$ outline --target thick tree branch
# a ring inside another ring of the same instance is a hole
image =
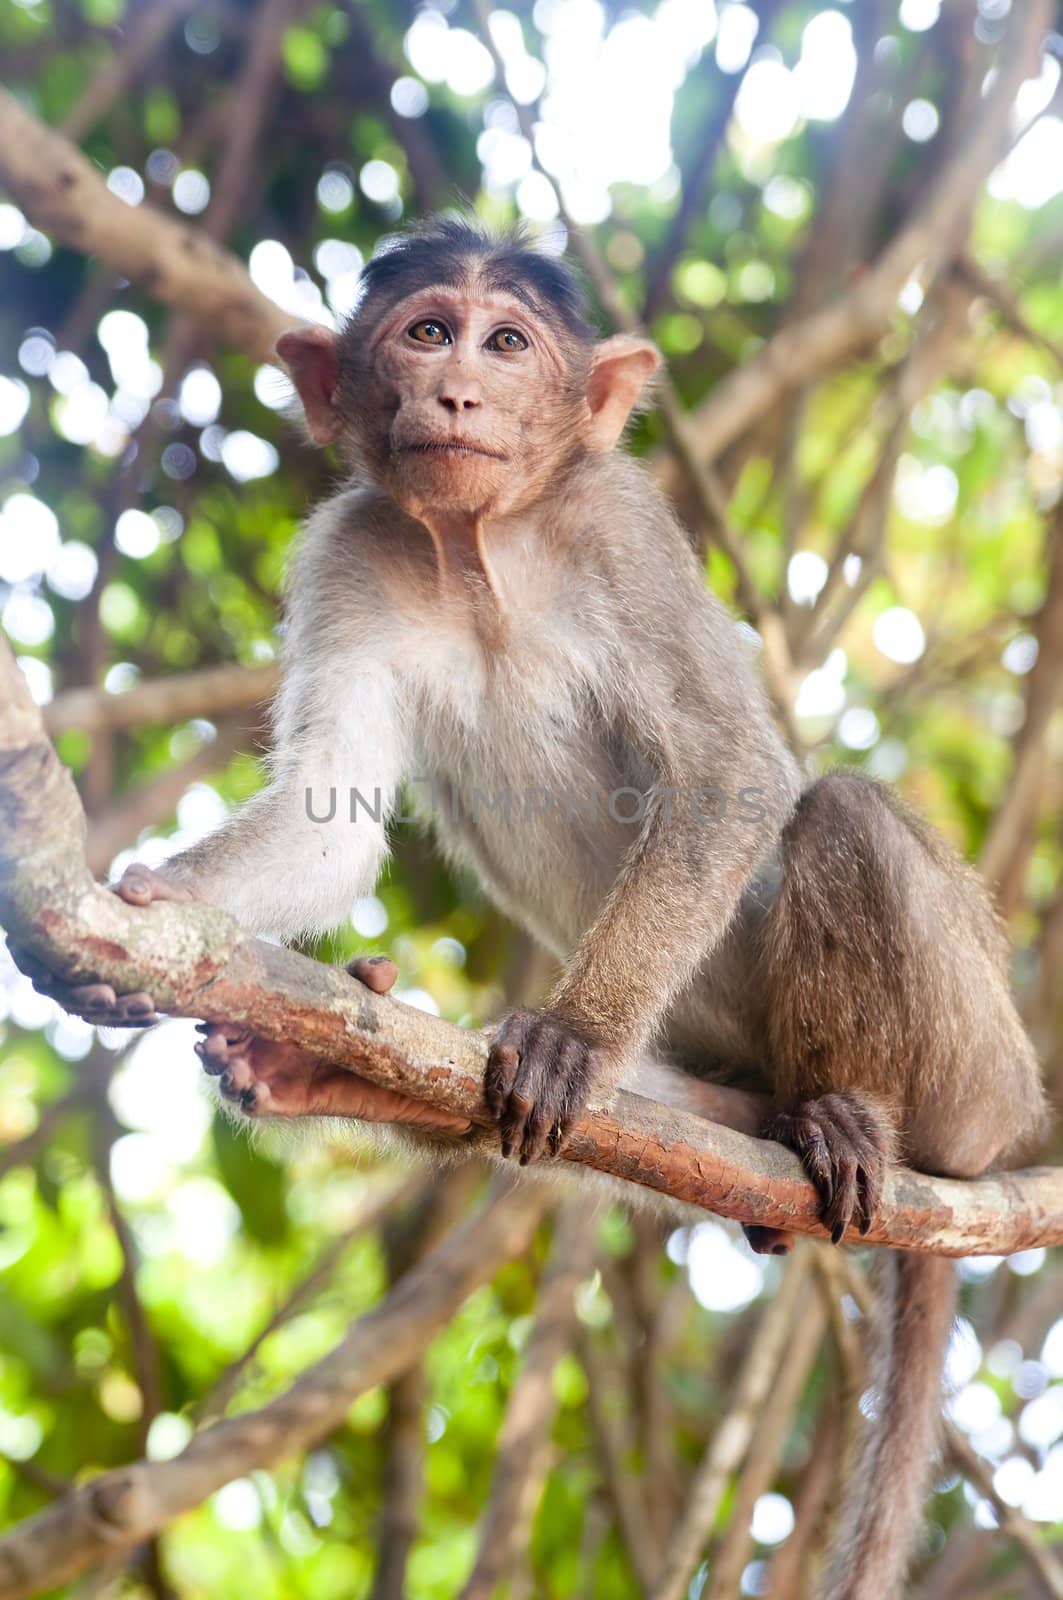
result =
[[[133,909],[91,880],[83,855],[84,820],[72,781],[50,745],[9,647],[0,646],[0,919],[15,939],[65,978],[112,983],[121,992],[145,990],[170,1014],[243,1024],[264,1037],[294,1040],[377,1083],[436,1103],[485,1126],[482,1086],[487,1038],[368,991],[341,971],[243,934],[229,916],[204,904],[166,903]],[[815,1192],[790,1151],[621,1090],[606,1107],[590,1109],[573,1134],[564,1158],[746,1223],[824,1236]],[[949,1255],[1000,1253],[1063,1242],[1063,1171],[1044,1169],[961,1182],[896,1170],[867,1242]],[[492,1134],[480,1132],[461,1142],[467,1154],[494,1149]]]
[[[147,204],[131,207],[111,192],[97,168],[67,139],[38,120],[11,94],[0,88],[0,180],[35,226],[85,256],[96,256],[156,299],[188,313],[213,339],[232,345],[257,361],[270,361],[277,337],[296,320],[259,291],[238,258],[217,246],[201,229],[174,220]]]
[[[336,1428],[357,1396],[406,1370],[430,1338],[451,1318],[460,1305],[526,1244],[550,1198],[544,1185],[524,1186],[507,1193],[506,1181],[499,1177],[486,1206],[457,1229],[419,1265],[406,1275],[378,1306],[357,1321],[337,1348],[302,1375],[286,1393],[259,1409],[219,1422],[197,1434],[181,1454],[168,1461],[140,1461],[97,1477],[18,1526],[0,1542],[0,1600],[20,1600],[59,1585],[121,1550],[140,1544],[229,1481],[303,1451]]]

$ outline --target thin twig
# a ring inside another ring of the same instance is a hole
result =
[[[280,673],[278,665],[272,663],[255,667],[228,665],[200,669],[156,679],[147,679],[115,694],[99,688],[78,688],[65,691],[43,708],[44,725],[52,736],[72,728],[89,733],[126,730],[154,723],[177,723],[199,717],[209,719],[247,710],[268,700],[278,687]]]
[[[580,1329],[580,1349],[588,1384],[588,1406],[597,1457],[614,1511],[621,1538],[640,1589],[648,1593],[660,1569],[661,1551],[649,1516],[643,1482],[631,1469],[634,1440],[630,1416],[623,1403],[625,1385],[616,1381],[615,1364],[608,1356],[601,1342],[587,1329]]]
[[[733,1399],[726,1415],[719,1424],[690,1485],[686,1504],[668,1547],[663,1574],[652,1591],[651,1600],[682,1600],[717,1516],[729,1479],[746,1458],[762,1408],[776,1379],[793,1329],[796,1310],[810,1272],[809,1251],[799,1249],[789,1259],[773,1301],[766,1307],[734,1387]]]
[[[715,1555],[710,1558],[710,1578],[704,1600],[734,1600],[753,1544],[751,1522],[757,1501],[771,1488],[813,1364],[822,1343],[827,1321],[826,1309],[820,1297],[806,1283],[806,1293],[798,1306],[790,1342],[780,1363],[771,1394],[771,1403],[762,1413],[738,1480],[726,1527]]]
[[[354,1241],[377,1228],[390,1212],[410,1198],[423,1181],[418,1173],[411,1173],[385,1186],[377,1193],[371,1193],[351,1223],[324,1248],[308,1274],[300,1280],[275,1310],[241,1355],[224,1370],[197,1408],[200,1424],[205,1425],[221,1417],[240,1388],[266,1340],[275,1332],[304,1310],[329,1284]]]
[[[559,1212],[551,1258],[538,1294],[535,1320],[525,1348],[521,1370],[511,1389],[497,1446],[490,1499],[480,1525],[479,1544],[473,1569],[461,1593],[461,1600],[489,1600],[497,1585],[509,1577],[527,1550],[533,1518],[549,1465],[550,1431],[558,1404],[552,1381],[555,1367],[570,1344],[575,1317],[575,1293],[595,1257],[596,1231],[585,1204],[570,1199]]]
[[[958,1470],[993,1507],[1001,1531],[1017,1545],[1029,1563],[1052,1600],[1063,1600],[1063,1563],[1053,1551],[1035,1524],[1000,1497],[994,1485],[992,1468],[973,1448],[963,1433],[951,1423],[946,1425],[946,1443],[948,1453]]]

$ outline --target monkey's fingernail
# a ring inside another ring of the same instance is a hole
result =
[[[840,1222],[834,1225],[831,1234],[831,1240],[834,1245],[840,1245],[844,1238],[846,1231],[846,1223]]]

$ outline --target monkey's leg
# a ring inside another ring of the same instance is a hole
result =
[[[763,1132],[797,1151],[822,1198],[825,1222],[837,1243],[854,1222],[866,1233],[878,1205],[885,1172],[896,1151],[900,1107],[912,1111],[918,1073],[907,1066],[926,1060],[920,1033],[929,1027],[927,998],[916,991],[927,978],[935,937],[947,943],[946,930],[925,939],[917,957],[912,940],[921,887],[937,867],[899,809],[878,786],[853,774],[837,773],[818,780],[803,794],[781,837],[782,879],[763,931],[757,976],[764,996],[766,1031],[777,1112]]]

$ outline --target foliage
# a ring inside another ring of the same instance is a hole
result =
[[[122,198],[195,215],[249,263],[256,281],[294,313],[325,319],[349,306],[360,263],[396,223],[463,196],[495,223],[526,213],[560,243],[557,199],[593,232],[624,307],[648,317],[696,431],[699,404],[784,323],[845,293],[919,204],[947,145],[978,115],[960,89],[974,35],[929,3],[765,4],[751,67],[740,40],[751,8],[680,0],[519,0],[495,22],[513,93],[534,97],[548,68],[543,177],[463,2],[416,13],[401,0],[330,4],[141,0],[0,0],[0,45],[16,92],[49,124],[68,127]],[[716,463],[750,572],[799,645],[833,557],[863,518],[884,517],[885,541],[856,538],[838,595],[864,590],[850,617],[793,669],[798,725],[816,766],[844,760],[893,781],[969,855],[978,855],[1009,786],[1035,654],[1060,644],[1038,635],[1063,474],[1060,122],[1050,111],[1058,68],[1047,59],[1023,114],[1049,110],[989,185],[955,271],[905,288],[886,336],[776,409]],[[63,1018],[5,967],[0,1071],[0,1253],[0,1515],[15,1524],[66,1483],[135,1457],[179,1450],[220,1378],[395,1169],[385,1157],[324,1143],[277,1151],[235,1135],[199,1092],[188,1024],[171,1023],[132,1041]],[[32,227],[13,206],[0,206],[0,615],[41,700],[87,682],[117,690],[176,671],[273,659],[284,556],[302,512],[333,477],[288,423],[279,376]],[[728,1387],[773,1277],[718,1223],[659,1241],[600,1207],[601,1265],[577,1296],[582,1337],[600,1347],[633,1439],[625,1469],[668,1504],[728,1407]],[[387,1395],[372,1390],[310,1456],[230,1485],[164,1535],[161,1557],[144,1552],[92,1593],[345,1597],[371,1594],[387,1440]],[[470,1571],[506,1398],[533,1320],[546,1240],[471,1299],[427,1354],[425,1493],[405,1591],[413,1600],[453,1597]],[[1063,1521],[1063,1371],[1057,1267],[1034,1251],[1007,1264],[968,1265],[955,1414],[1016,1502],[1058,1539]],[[384,950],[396,960],[405,996],[464,1023],[485,1021],[528,975],[529,953],[470,882],[453,878],[405,826],[387,879],[322,955]],[[251,717],[60,737],[94,822],[140,795],[117,868],[186,843],[254,789],[263,730]],[[519,1593],[624,1600],[640,1592],[609,1490],[579,1343],[556,1369],[553,1452]],[[1063,1047],[1059,705],[1011,901],[1019,983],[1057,1082]],[[353,1236],[321,1291],[265,1340],[233,1404],[257,1405],[330,1347],[387,1286],[386,1238]],[[759,1594],[837,1380],[826,1349],[807,1385],[773,1485],[787,1506],[759,1504],[743,1593]],[[933,1501],[928,1595],[946,1533],[954,1549],[988,1502],[949,1478]],[[1036,1592],[1003,1542],[965,1592]],[[934,314],[955,318],[923,394],[902,390]],[[643,1390],[651,1351],[677,1484],[654,1485],[655,1416]],[[110,63],[128,61],[158,7],[171,19],[111,98],[95,99]],[[857,92],[831,106],[830,75],[847,71],[843,29],[856,41]],[[667,452],[661,420],[645,418],[632,443],[657,469]],[[687,41],[673,81],[647,41],[669,34]],[[151,780],[187,764],[183,799],[152,800]],[[707,579],[736,601],[735,568],[711,546]],[[653,172],[654,106],[671,113],[671,148]],[[978,49],[998,36],[1004,5],[977,7]],[[251,74],[256,41],[272,26],[280,45],[264,76]],[[583,63],[585,121],[565,124]],[[812,72],[826,17],[836,53]],[[637,139],[640,81],[648,156],[637,165]],[[687,195],[694,201],[681,239],[672,224]],[[703,537],[697,507],[679,485],[682,509]],[[601,30],[626,43],[599,62]],[[875,502],[875,468],[886,459],[887,495]]]

